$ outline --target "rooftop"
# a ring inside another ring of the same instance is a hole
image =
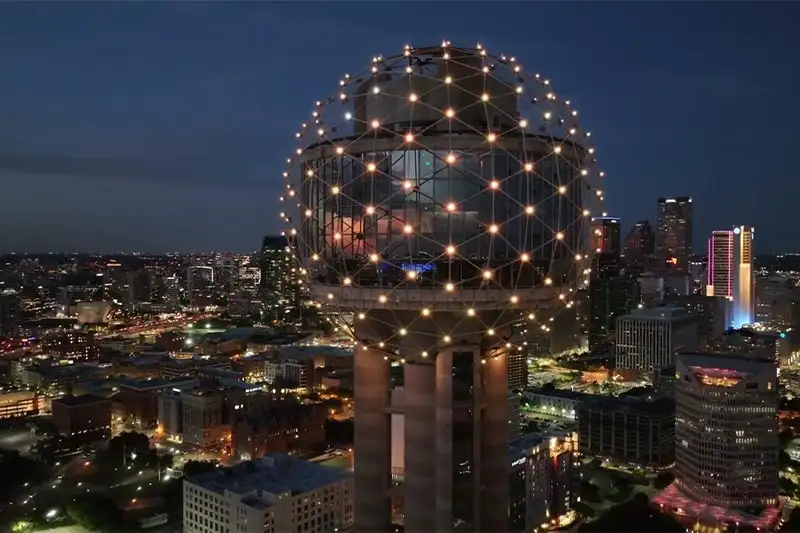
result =
[[[83,394],[85,395],[71,396],[66,396],[53,400],[53,403],[60,403],[70,407],[74,406],[85,405],[106,401],[109,399],[93,394]]]
[[[629,314],[622,317],[623,318],[664,319],[671,320],[688,318],[689,316],[685,308],[683,307],[654,307],[652,308],[636,309]]]
[[[773,368],[777,365],[774,360],[755,356],[746,356],[734,354],[730,355],[722,354],[703,354],[686,353],[677,355],[677,362],[686,367],[697,367],[711,369],[723,369],[755,374],[763,372],[771,367]]]
[[[305,493],[350,477],[348,473],[279,453],[272,453],[259,460],[247,461],[231,467],[223,468],[191,478],[190,482],[207,490],[222,494],[227,491],[244,496],[254,491],[260,496],[264,493],[274,495],[289,493],[293,495]],[[248,503],[256,507],[269,507],[269,499],[249,499]]]
[[[158,378],[146,378],[144,379],[133,379],[125,380],[120,383],[120,386],[131,389],[144,390],[157,390],[169,387],[183,388],[188,387],[194,387],[197,382],[193,379],[180,379],[174,380]]]

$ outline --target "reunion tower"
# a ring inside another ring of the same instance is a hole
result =
[[[284,218],[319,308],[355,339],[355,530],[360,533],[387,532],[391,528],[392,502],[403,501],[403,522],[408,533],[459,531],[491,532],[508,530],[508,355],[524,352],[522,330],[539,325],[536,314],[572,306],[576,289],[586,281],[590,265],[588,231],[592,213],[590,204],[602,200],[602,173],[596,169],[590,134],[577,124],[578,111],[539,74],[527,72],[514,57],[490,54],[484,47],[458,48],[447,42],[431,47],[409,47],[394,57],[376,56],[363,72],[342,75],[337,91],[318,104],[296,134],[298,145],[285,173]],[[401,436],[391,419],[400,413],[404,419]],[[400,455],[392,446],[397,440],[402,443]]]

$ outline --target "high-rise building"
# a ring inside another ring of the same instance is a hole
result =
[[[726,508],[762,508],[776,505],[778,496],[778,454],[779,448],[777,412],[779,397],[776,365],[773,360],[715,355],[680,354],[676,361],[677,379],[675,383],[676,420],[675,431],[675,472],[677,488],[691,499],[705,504]]]
[[[732,321],[731,326],[737,328],[754,322],[755,314],[755,284],[752,243],[754,234],[754,228],[746,226],[739,226],[729,230],[718,230],[713,232],[708,245],[708,280],[706,290],[707,296],[720,296],[728,298],[733,302]]]
[[[639,309],[630,314],[618,318],[616,334],[616,365],[618,369],[628,369],[649,372],[672,367],[674,363],[674,356],[682,352],[696,350],[697,338],[697,329],[693,319],[683,308],[658,307],[646,309]]]
[[[593,278],[602,277],[615,277],[619,275],[621,267],[621,219],[614,217],[602,216],[592,218],[590,228],[590,244],[594,257],[592,268],[593,272]]]
[[[207,265],[191,265],[187,271],[187,293],[189,301],[189,305],[193,307],[203,307],[211,305],[214,299],[214,268]]]
[[[340,80],[341,91],[315,109],[317,124],[299,133],[298,154],[289,160],[285,201],[292,206],[299,200],[299,217],[285,213],[286,234],[298,236],[297,250],[311,279],[313,298],[337,325],[354,334],[355,454],[355,531],[367,533],[388,531],[392,519],[391,506],[394,497],[403,498],[403,523],[408,533],[440,531],[505,531],[509,529],[508,398],[508,354],[523,346],[514,336],[521,316],[534,328],[553,320],[553,331],[576,336],[557,326],[558,318],[575,307],[572,296],[590,270],[589,205],[603,196],[599,171],[570,109],[557,112],[568,121],[547,120],[554,112],[529,108],[539,103],[559,107],[565,104],[534,76],[522,75],[520,68],[481,49],[452,48],[447,44],[376,59],[364,74]],[[395,467],[391,442],[403,441],[403,468]],[[402,426],[390,422],[402,415]],[[518,89],[507,91],[509,81]]]
[[[688,269],[688,264],[693,252],[693,224],[692,197],[666,197],[658,199],[658,225],[656,237],[656,254],[663,265],[670,263],[682,270]]]
[[[590,281],[589,290],[589,301],[590,311],[588,337],[589,349],[594,351],[614,339],[616,330],[617,318],[627,314],[634,310],[640,302],[641,294],[640,286],[636,278],[624,275],[610,278],[595,278]]]
[[[653,254],[655,249],[655,234],[648,220],[645,219],[636,221],[625,239],[624,248],[624,255],[627,262],[642,261]]]
[[[287,317],[291,319],[296,317],[300,302],[300,290],[298,266],[293,251],[285,237],[281,236],[267,236],[263,238],[259,265],[261,270],[260,281],[261,299],[264,305],[265,319],[269,321],[284,321]]]
[[[16,334],[21,314],[20,297],[16,291],[10,289],[6,289],[0,292],[0,336],[6,335],[11,336]]]

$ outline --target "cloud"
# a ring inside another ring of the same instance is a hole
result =
[[[182,157],[163,161],[133,158],[101,157],[78,157],[66,155],[25,152],[0,152],[0,173],[19,174],[72,176],[98,178],[117,178],[217,186],[229,189],[241,189],[270,190],[270,183],[267,179],[259,180],[247,178],[241,168],[249,165],[240,161],[237,166],[232,166],[230,161],[209,157]]]

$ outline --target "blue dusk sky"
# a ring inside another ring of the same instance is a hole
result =
[[[277,202],[284,159],[293,149],[293,135],[316,101],[333,93],[342,74],[365,68],[373,55],[400,53],[404,44],[435,45],[445,38],[462,47],[481,42],[490,50],[516,56],[527,68],[549,76],[559,94],[571,99],[581,111],[582,124],[595,134],[600,163],[607,174],[607,212],[624,218],[626,230],[638,218],[654,219],[658,195],[692,195],[695,201],[695,250],[703,251],[709,231],[739,223],[756,226],[758,252],[800,251],[798,220],[800,129],[800,32],[800,3],[726,2],[594,2],[483,2],[234,3],[230,2],[109,2],[5,3],[0,10],[0,251],[248,251],[257,248],[262,235],[280,231]]]

